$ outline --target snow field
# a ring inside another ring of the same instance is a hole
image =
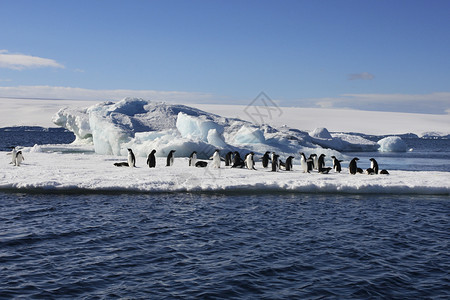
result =
[[[319,174],[315,172],[309,174],[300,172],[299,159],[294,164],[294,172],[284,171],[275,172],[262,168],[261,162],[256,162],[257,171],[245,169],[231,169],[223,164],[220,169],[210,167],[204,168],[188,167],[188,158],[175,158],[174,167],[165,167],[165,158],[157,158],[156,168],[149,169],[146,163],[146,158],[137,157],[136,168],[113,166],[115,162],[126,161],[126,157],[119,156],[77,153],[53,153],[33,152],[23,149],[25,160],[19,168],[9,164],[10,158],[6,152],[1,152],[0,190],[19,192],[136,192],[142,193],[165,192],[277,192],[373,194],[431,194],[450,195],[450,172],[417,172],[389,170],[390,175],[370,175],[362,174],[350,175],[347,171],[348,162],[343,162],[343,173]],[[211,161],[207,160],[210,166]]]

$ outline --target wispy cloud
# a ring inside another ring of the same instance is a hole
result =
[[[15,87],[0,87],[0,95],[4,98],[42,99],[59,100],[73,100],[104,101],[115,101],[120,100],[126,97],[134,97],[157,101],[162,101],[178,103],[213,103],[221,100],[220,98],[208,93],[173,91],[141,90],[127,90],[123,89],[109,90],[98,90],[78,88],[69,87],[47,86],[19,86]]]
[[[338,97],[316,98],[302,99],[298,101],[303,105],[326,108],[347,108],[360,110],[417,113],[446,114],[450,109],[450,92],[436,92],[438,93],[422,94],[343,94]]]
[[[372,80],[376,77],[372,74],[367,72],[363,72],[361,73],[349,74],[348,76],[348,80]]]
[[[64,68],[64,65],[61,64],[52,59],[44,58],[28,55],[16,53],[11,53],[7,50],[0,50],[0,68],[4,68],[16,70],[21,70],[29,68],[38,68],[47,67],[60,68]]]

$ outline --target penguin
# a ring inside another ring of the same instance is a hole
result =
[[[384,169],[380,171],[379,174],[389,175],[389,172],[386,170]]]
[[[147,164],[149,167],[150,168],[155,168],[156,166],[156,160],[155,155],[156,151],[154,148],[148,156],[147,160]]]
[[[263,168],[267,168],[269,163],[270,158],[269,154],[270,156],[270,151],[269,151],[265,152],[265,153],[261,159],[262,159],[262,162]]]
[[[300,159],[301,168],[304,174],[305,173],[310,173],[310,169],[309,167],[311,164],[312,163],[311,160],[305,158],[307,157],[305,155],[302,151],[300,154],[301,158]]]
[[[232,164],[233,157],[233,153],[230,151],[226,154],[225,159],[225,166],[231,166]]]
[[[370,158],[371,164],[370,168],[373,169],[374,173],[377,174],[378,174],[379,170],[378,164],[376,160],[374,158]]]
[[[208,163],[204,161],[198,161],[195,163],[195,167],[200,167],[198,168],[203,167],[207,167],[207,165]]]
[[[211,157],[213,161],[213,164],[214,168],[220,168],[221,160],[219,152],[221,150],[217,149],[216,149],[212,157]]]
[[[325,167],[325,163],[324,159],[325,155],[323,154],[322,154],[318,157],[317,162],[317,168],[319,173],[322,173],[322,171]]]
[[[313,171],[311,170],[315,169],[315,158],[316,154],[311,154],[308,158],[311,162],[310,168],[309,171]]]
[[[280,156],[274,153],[272,157],[272,172],[277,172],[279,168],[278,159],[279,157]]]
[[[318,158],[316,154],[312,154],[311,153],[310,158],[313,159],[313,168],[316,170],[318,170]]]
[[[349,173],[353,175],[357,173],[357,161],[360,159],[356,157],[354,158],[353,158],[349,164]]]
[[[289,156],[286,160],[286,164],[285,162],[286,167],[286,171],[292,171],[293,169],[293,165],[292,161],[294,158],[293,156]]]
[[[342,169],[341,168],[341,164],[339,164],[343,161],[342,160],[338,160],[335,156],[331,156],[331,157],[333,161],[333,170],[334,168],[335,172],[340,173]]]
[[[23,151],[17,151],[15,158],[15,162],[14,165],[16,166],[20,166],[21,163],[24,159],[22,152]]]
[[[190,156],[189,159],[189,166],[195,166],[197,161],[197,152],[195,151],[193,151]]]
[[[132,150],[133,149],[128,148],[128,166],[131,167],[135,167],[135,165],[136,161],[135,156]]]
[[[328,174],[329,172],[332,168],[330,167],[322,167],[320,172],[318,173],[324,174]]]
[[[176,152],[176,150],[171,150],[168,155],[167,158],[166,166],[172,166],[174,161],[174,152]]]
[[[362,168],[357,167],[357,173],[362,174],[364,173],[362,172],[364,172]]]
[[[241,157],[240,158],[240,154],[236,151],[235,153],[234,151],[234,156],[232,168],[242,168],[246,165],[245,164]]]
[[[374,175],[375,173],[374,169],[370,168],[367,168],[366,170],[366,174],[370,175]]]
[[[13,147],[9,147],[12,149],[10,154],[11,156],[11,160],[10,164],[11,164],[15,165],[16,159],[16,157],[17,151],[15,146],[11,146]]]
[[[254,166],[255,162],[254,164],[254,152],[250,152],[246,157],[245,161],[246,163],[247,168],[250,170],[256,170]]]
[[[279,168],[281,170],[286,170],[286,165],[280,158],[279,162],[278,160]]]
[[[129,166],[128,162],[118,162],[113,164],[115,165],[113,166],[120,167],[127,167]]]

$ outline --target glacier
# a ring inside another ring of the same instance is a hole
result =
[[[207,158],[212,155],[215,149],[220,149],[222,155],[229,151],[253,151],[259,155],[267,151],[275,152],[283,156],[314,150],[329,155],[339,155],[339,151],[376,151],[379,145],[362,137],[356,137],[352,135],[340,134],[333,136],[323,127],[310,134],[295,128],[275,128],[265,124],[254,124],[250,122],[234,118],[227,118],[184,105],[169,104],[162,102],[157,102],[136,98],[126,98],[118,102],[104,102],[82,108],[66,107],[59,110],[53,117],[52,121],[57,125],[72,131],[76,137],[75,144],[92,144],[96,154],[125,156],[128,148],[132,148],[136,156],[146,157],[153,148],[157,150],[156,155],[160,157],[167,155],[170,150],[176,150],[176,155],[182,157],[188,157],[193,150],[198,152],[200,158]]]

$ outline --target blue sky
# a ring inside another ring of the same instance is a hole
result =
[[[443,113],[450,111],[450,0],[363,1],[151,1],[41,1],[1,0],[0,8],[0,97],[12,97],[85,98],[108,97],[118,89],[133,94],[170,98],[174,94],[185,96],[176,98],[178,102],[204,102],[215,103],[248,104],[262,91],[283,106],[349,108],[372,110]]]

